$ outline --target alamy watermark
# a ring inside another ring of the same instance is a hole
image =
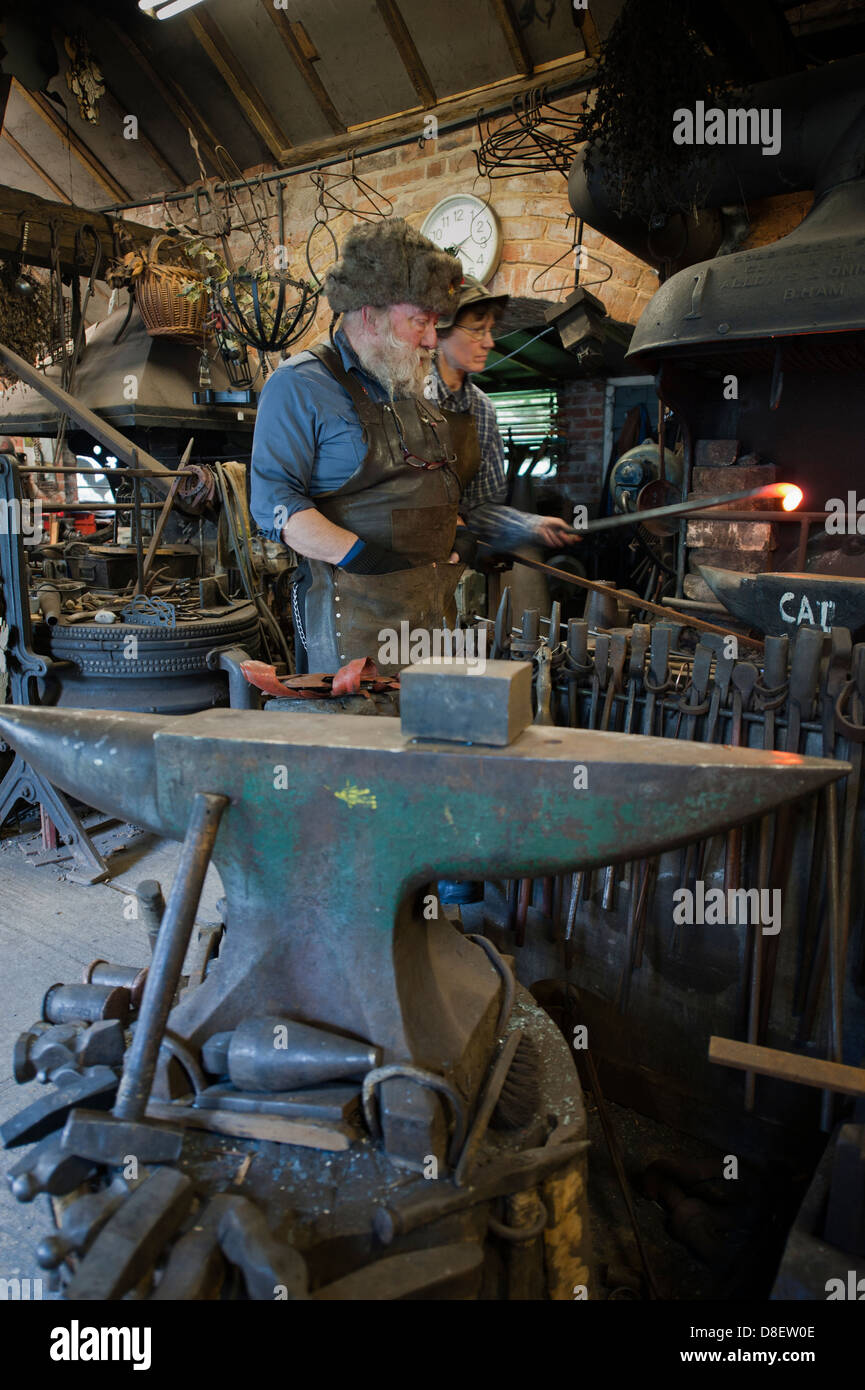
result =
[[[839,498],[829,498],[826,504],[825,532],[830,535],[865,535],[865,497],[859,498],[855,491],[849,489],[846,500]]]
[[[687,888],[676,889],[673,894],[673,922],[677,925],[761,925],[763,935],[776,935],[781,929],[781,889],[735,889],[707,888],[703,880],[697,880],[693,891]]]
[[[485,669],[487,653],[487,635],[485,630],[473,628],[452,630],[412,628],[407,620],[402,620],[398,631],[393,628],[384,628],[378,632],[377,664],[403,667],[421,662],[464,663],[475,673],[481,673]]]
[[[781,108],[706,108],[705,102],[697,100],[694,110],[679,108],[673,112],[673,142],[679,145],[760,145],[764,156],[778,154],[781,144]]]
[[[41,1278],[16,1278],[0,1278],[0,1301],[28,1301],[41,1300],[43,1296],[43,1282]]]
[[[24,545],[38,545],[42,538],[42,499],[12,499],[0,499],[0,534],[20,535]]]
[[[74,1318],[68,1326],[56,1326],[51,1332],[50,1358],[54,1361],[120,1361],[131,1362],[135,1371],[149,1369],[152,1361],[152,1328],[144,1326],[123,1327],[83,1326]]]

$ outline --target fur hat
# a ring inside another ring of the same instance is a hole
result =
[[[426,310],[444,314],[454,302],[463,275],[461,262],[455,257],[439,249],[400,217],[355,226],[343,241],[340,258],[325,276],[324,292],[334,313],[346,313],[364,306],[385,307],[400,303],[409,303]]]

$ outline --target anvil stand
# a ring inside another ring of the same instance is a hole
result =
[[[16,459],[10,455],[0,455],[0,503],[8,524],[0,532],[0,579],[5,607],[4,617],[10,631],[9,666],[10,684],[13,703],[30,705],[41,703],[32,697],[35,680],[48,680],[56,664],[33,650],[27,580],[27,564],[20,530],[10,522],[10,517],[20,513],[22,494]],[[65,794],[17,755],[0,783],[0,827],[19,800],[43,808],[43,827],[47,816],[84,871],[81,876],[88,883],[103,882],[111,876],[109,868]],[[0,752],[8,746],[0,744]]]

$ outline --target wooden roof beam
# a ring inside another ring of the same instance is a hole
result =
[[[533,62],[521,30],[518,25],[511,0],[491,0],[492,7],[507,44],[516,72],[526,75],[533,71]]]
[[[377,6],[406,71],[417,93],[423,107],[427,109],[437,104],[437,96],[429,76],[412,38],[396,0],[377,0]]]
[[[297,21],[290,21],[283,10],[274,8],[272,0],[261,0],[265,11],[269,15],[299,72],[331,129],[335,133],[345,133],[346,126],[314,67],[315,58],[310,53],[311,44],[302,25]]]
[[[269,114],[265,100],[245,71],[237,61],[225,36],[207,11],[192,10],[184,15],[187,25],[222,77],[248,123],[264,142],[276,160],[280,160],[285,149],[291,147],[288,138]]]
[[[109,194],[115,202],[131,202],[131,195],[113,176],[107,168],[74,131],[51,101],[40,92],[31,92],[13,77],[13,87],[54,131],[68,150],[88,172]]]
[[[82,273],[85,269],[75,260],[75,234],[85,226],[91,227],[99,239],[103,250],[102,277],[114,254],[113,230],[116,225],[129,235],[134,245],[148,245],[156,229],[146,225],[74,205],[62,194],[63,201],[59,202],[17,189],[0,186],[0,255],[15,255],[19,248],[24,221],[29,223],[25,264],[47,267],[51,264],[50,226],[53,222],[57,230],[58,246],[61,270]]]
[[[295,165],[312,163],[332,157],[345,150],[346,155],[356,150],[360,158],[364,154],[360,141],[374,145],[375,141],[397,140],[417,132],[418,116],[417,109],[350,128],[348,134],[305,143],[285,152],[284,165],[288,170]],[[482,113],[485,106],[500,107],[537,86],[537,73],[526,77],[512,77],[439,100],[436,112],[441,127],[445,127],[449,122],[475,118]],[[545,66],[545,78],[551,83],[575,82],[588,87],[596,80],[597,64],[583,56],[569,55],[567,59]],[[466,137],[468,143],[475,137],[469,130]]]
[[[214,172],[218,174],[223,173],[216,155],[216,146],[221,143],[201,114],[194,109],[182,90],[169,75],[158,71],[152,60],[152,51],[141,41],[136,40],[111,18],[105,17],[104,22],[110,29],[115,38],[122,44],[187,134],[191,131],[198,143],[201,153],[210,163]]]
[[[574,10],[574,19],[581,33],[587,57],[597,58],[600,52],[601,42],[597,27],[588,9]]]
[[[38,163],[4,125],[2,132],[2,138],[6,140],[14,151],[23,159],[53,193],[60,202],[71,205],[71,199],[64,191]]]

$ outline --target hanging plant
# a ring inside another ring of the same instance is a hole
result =
[[[238,339],[262,353],[280,351],[306,331],[314,316],[318,295],[310,283],[293,278],[284,271],[271,273],[265,265],[251,268],[244,264],[232,269],[205,242],[193,242],[187,248],[188,254],[195,257],[204,272],[203,285],[190,287],[184,292],[194,299],[209,299],[220,320],[230,328]]]
[[[206,333],[206,291],[202,289],[206,278],[189,257],[183,244],[163,233],[156,233],[148,247],[130,251],[112,264],[106,277],[112,288],[126,287],[132,290],[149,335],[170,337],[189,343],[202,344]]]
[[[34,365],[38,365],[48,352],[54,335],[50,292],[48,287],[23,270],[17,261],[6,261],[0,267],[0,342]],[[19,381],[17,375],[9,368],[0,363],[0,384],[5,389]]]
[[[656,218],[674,212],[691,212],[701,205],[699,171],[714,151],[673,143],[674,112],[681,109],[694,110],[697,100],[726,111],[728,103],[724,78],[718,58],[708,51],[696,28],[694,0],[677,3],[646,4],[644,0],[627,0],[602,49],[595,103],[584,114],[583,134],[589,145],[585,160],[587,175],[599,167],[606,192],[614,200],[621,215],[632,215],[651,225]]]

